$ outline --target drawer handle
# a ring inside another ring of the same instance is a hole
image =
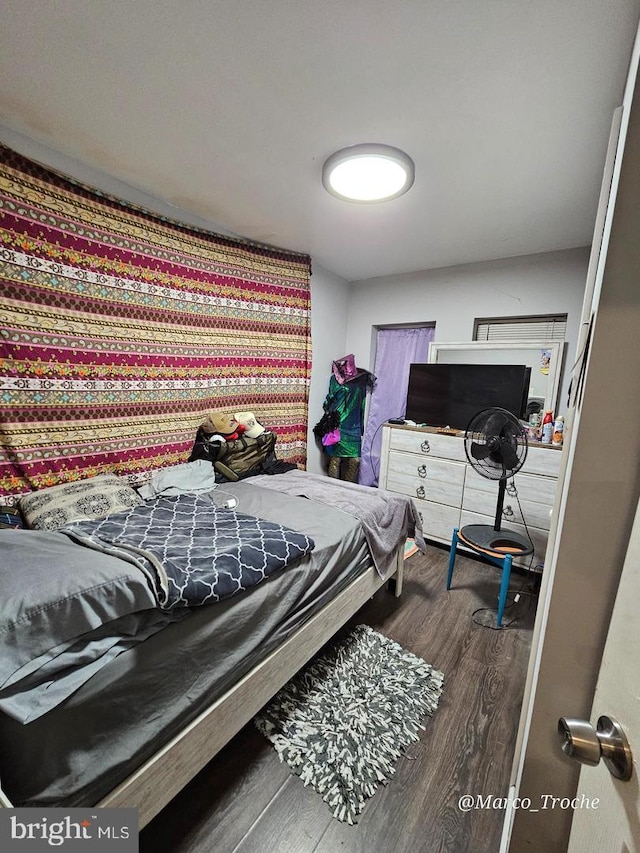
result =
[[[421,498],[425,498],[426,492],[423,486],[421,485],[416,489],[416,493],[417,497]]]
[[[417,469],[418,476],[422,478],[426,478],[427,476],[427,470],[425,465],[420,465]]]
[[[510,518],[514,517],[514,512],[511,506],[509,505],[508,505],[503,508],[503,512],[502,513],[505,518]]]
[[[506,484],[505,490],[508,495],[512,497],[516,497],[517,495],[517,490],[514,482],[512,480],[510,483]]]
[[[430,446],[429,441],[425,439],[421,444],[420,447],[423,453],[429,453],[430,451]]]

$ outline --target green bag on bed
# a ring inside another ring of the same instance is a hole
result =
[[[231,441],[219,441],[220,436],[214,436],[199,427],[189,461],[205,458],[211,461],[216,472],[216,478],[235,481],[254,475],[262,473],[266,465],[275,461],[276,434],[267,430],[255,438],[242,435]]]

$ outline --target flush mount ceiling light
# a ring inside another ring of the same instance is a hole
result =
[[[412,159],[401,150],[391,146],[373,143],[367,143],[352,146],[339,150],[328,158],[324,164],[322,174],[323,184],[328,191],[341,199],[363,203],[370,203],[384,201],[398,197],[410,189],[414,181],[415,168]]]

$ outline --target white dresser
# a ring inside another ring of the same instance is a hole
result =
[[[453,528],[471,524],[494,524],[499,483],[486,478],[473,469],[466,457],[462,432],[456,435],[442,434],[433,429],[384,424],[383,428],[379,484],[381,488],[411,496],[422,519],[425,537],[438,542],[450,544]],[[540,571],[544,560],[561,459],[561,448],[530,443],[524,467],[507,484],[503,513],[504,526],[514,529],[526,537],[528,533],[535,546],[535,554],[514,560],[514,564]]]

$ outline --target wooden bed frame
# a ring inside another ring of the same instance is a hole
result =
[[[271,699],[366,602],[384,583],[389,583],[398,598],[402,593],[404,544],[403,540],[396,551],[394,572],[384,581],[374,567],[370,567],[296,631],[278,648],[272,652],[131,775],[98,803],[96,807],[138,807],[140,829],[152,820],[171,800],[252,718]],[[12,804],[0,788],[0,806],[12,808]]]

